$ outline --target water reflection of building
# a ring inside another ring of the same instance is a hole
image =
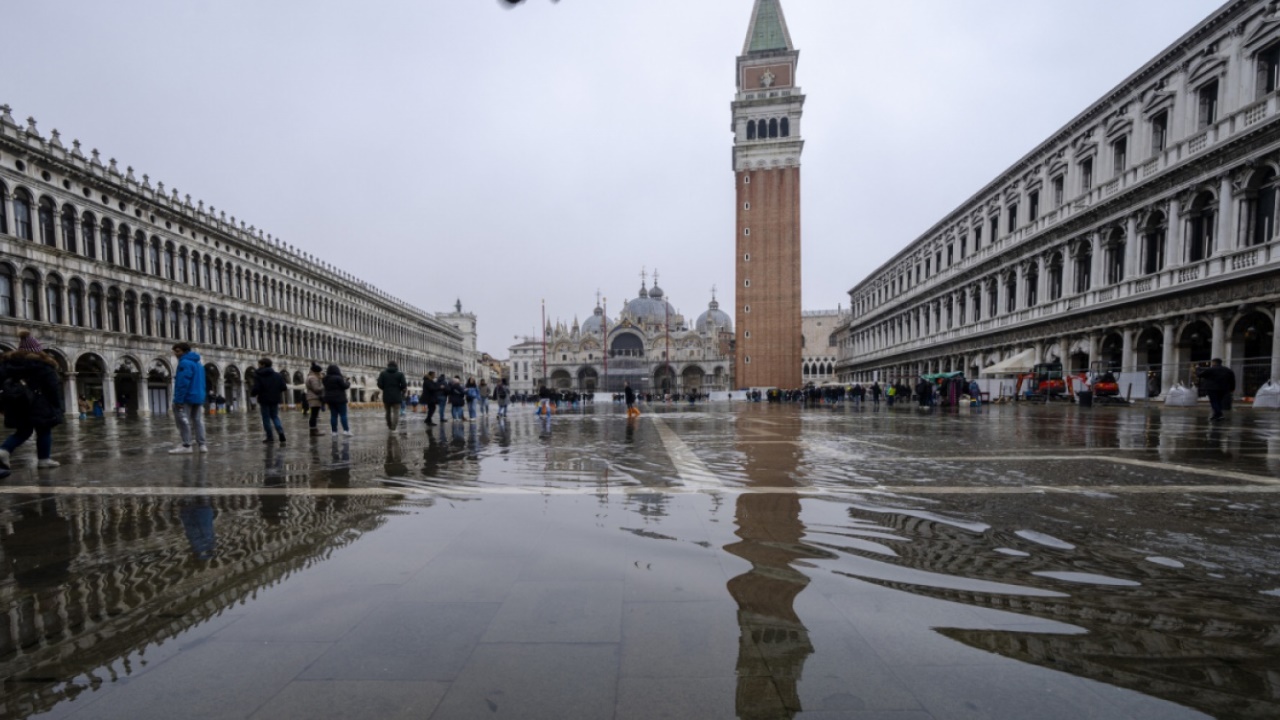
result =
[[[726,551],[751,563],[751,569],[729,580],[728,591],[738,605],[738,620],[740,628],[736,704],[739,719],[791,718],[802,709],[797,687],[807,658],[814,652],[807,629],[794,608],[795,599],[809,583],[809,576],[792,566],[795,562],[829,555],[804,544],[805,528],[800,519],[800,496],[782,492],[743,493],[736,498],[736,535],[742,540],[724,547]],[[795,487],[794,474],[801,460],[798,418],[792,424],[770,425],[768,442],[757,442],[745,420],[739,427],[738,445],[743,457],[744,476],[760,487]]]
[[[1259,595],[1254,587],[1232,589],[1226,580],[1207,590],[1203,573],[1146,562],[1133,551],[1082,548],[1056,552],[1009,535],[970,530],[903,512],[851,509],[849,515],[862,527],[878,526],[901,538],[902,542],[886,541],[895,553],[892,557],[832,541],[828,549],[882,563],[961,578],[1051,589],[1070,593],[1060,597],[1006,595],[880,579],[849,573],[860,580],[936,599],[1019,614],[1083,628],[1086,633],[1068,634],[973,628],[937,628],[937,632],[967,645],[1025,662],[1153,696],[1202,711],[1216,717],[1249,718],[1280,718],[1280,667],[1273,645],[1280,632],[1273,599]],[[1141,582],[1135,587],[1099,584],[1061,584],[1034,574],[1067,570]],[[995,551],[1001,547],[1029,552],[1029,556],[1010,556]],[[1112,526],[1106,516],[1092,518],[1101,526]],[[984,505],[982,515],[996,522],[989,507]],[[1250,561],[1264,564],[1263,551]]]
[[[47,711],[56,704],[131,672],[136,655],[207,621],[254,594],[327,557],[333,551],[381,524],[383,514],[396,501],[390,496],[354,495],[339,507],[323,495],[275,493],[269,502],[253,494],[175,498],[126,495],[12,497],[0,510],[0,614],[0,673],[4,686],[0,717],[22,717]],[[307,481],[285,475],[275,479],[281,485]]]

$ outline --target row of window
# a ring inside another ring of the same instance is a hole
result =
[[[0,181],[0,234],[11,234],[21,239],[60,249],[95,260],[200,288],[339,327],[370,334],[380,340],[426,348],[427,337],[422,333],[403,330],[402,324],[376,319],[370,314],[346,306],[338,301],[324,298],[215,257],[182,247],[153,235],[149,239],[144,232],[105,217],[100,220],[91,212],[78,213],[72,205],[66,203],[59,214],[52,199],[43,195],[37,204],[25,188],[18,187],[10,197],[6,186]],[[11,204],[12,208],[12,229],[7,209]]]
[[[964,299],[955,304],[948,298],[930,306],[933,329],[950,329],[970,323],[969,309],[972,305],[972,323],[1000,314],[1003,296],[1003,312],[1012,313],[1023,307],[1034,307],[1042,303],[1039,267],[1031,264],[1020,281],[1016,270],[1006,270],[1001,277],[980,280],[968,290],[961,292],[961,298],[975,297],[973,304]],[[1208,259],[1215,251],[1215,237],[1217,221],[1217,200],[1212,193],[1202,192],[1195,197],[1185,218],[1185,240],[1182,263],[1193,263]],[[1046,263],[1047,282],[1044,287],[1049,303],[1061,299],[1066,289],[1064,283],[1066,262],[1072,262],[1073,278],[1071,290],[1077,295],[1093,288],[1093,247],[1088,241],[1080,242],[1074,258],[1069,259],[1066,249],[1055,252]],[[1274,230],[1277,199],[1274,171],[1267,169],[1259,177],[1261,188],[1247,199],[1245,235],[1255,244],[1265,241]],[[1167,268],[1167,217],[1158,211],[1151,214],[1138,233],[1137,272],[1146,275],[1158,273]],[[1126,279],[1127,239],[1125,229],[1116,227],[1100,238],[1104,284],[1113,285]],[[913,311],[906,314],[906,327],[919,329],[920,322]],[[985,308],[978,300],[985,291]]]
[[[879,297],[870,297],[865,305],[872,307],[895,295],[904,292],[907,286],[930,278],[959,260],[979,251],[985,242],[993,242],[1001,233],[1010,234],[1022,223],[1037,222],[1042,212],[1041,189],[1037,186],[1006,202],[1002,212],[993,213],[971,228],[972,252],[969,247],[969,236],[962,234],[957,241],[946,246],[944,263],[941,249],[895,274]],[[1216,75],[1194,86],[1190,92],[1191,104],[1184,124],[1190,132],[1200,133],[1218,121],[1222,84]],[[1280,90],[1280,43],[1275,43],[1256,53],[1252,60],[1255,70],[1255,99],[1260,99]],[[1165,106],[1150,113],[1146,120],[1147,136],[1150,142],[1150,157],[1155,157],[1167,149],[1172,125],[1171,120],[1173,108]],[[1118,177],[1130,167],[1130,143],[1132,130],[1111,139],[1107,146],[1113,177]],[[1088,193],[1095,185],[1095,157],[1090,155],[1077,160],[1075,167],[1075,180],[1079,194]],[[1064,205],[1068,179],[1066,169],[1051,175],[1048,184],[1052,210]],[[1264,233],[1268,227],[1267,223],[1253,223],[1253,233]],[[1250,234],[1249,244],[1260,242]]]
[[[802,376],[828,376],[834,374],[834,365],[831,363],[816,363],[814,364],[804,363],[802,367]]]
[[[788,117],[747,121],[747,140],[790,137],[790,123]]]
[[[112,287],[105,288],[97,282],[87,284],[75,277],[65,283],[57,274],[51,273],[43,278],[33,269],[28,268],[19,273],[9,264],[0,262],[0,317],[140,335],[148,337],[189,341],[197,344],[309,358],[327,358],[339,363],[382,364],[386,359],[384,351],[372,345],[299,330],[278,323],[195,305],[191,303]]]
[[[1276,169],[1266,165],[1255,175],[1243,194],[1240,233],[1242,244],[1246,247],[1264,244],[1272,239],[1276,234],[1275,220],[1280,210],[1280,197]],[[1209,257],[1215,250],[1218,200],[1212,191],[1199,192],[1183,214],[1185,245],[1184,256],[1177,260],[1181,263],[1197,262]],[[1166,269],[1164,213],[1154,212],[1139,233],[1143,250],[1139,265],[1134,269],[1143,274],[1152,274]],[[910,274],[896,275],[887,285],[877,289],[855,306],[859,314],[866,312],[897,295],[909,291],[912,285],[922,282],[921,266],[926,276],[934,262],[941,268],[942,256],[940,250],[935,257],[925,259],[923,266],[917,265],[913,284]],[[1106,283],[1116,284],[1125,278],[1122,254],[1114,264],[1108,264]],[[1110,245],[1123,244],[1125,232],[1122,228],[1114,228],[1106,234]],[[947,246],[947,264],[952,263],[951,246]],[[963,256],[965,245],[962,238],[959,245]],[[1075,289],[1079,293],[1088,290],[1088,286]]]

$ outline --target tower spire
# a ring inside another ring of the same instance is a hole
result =
[[[774,51],[794,51],[785,18],[779,0],[756,0],[743,50],[743,55]]]
[[[795,331],[801,324],[800,160],[804,146],[800,128],[805,98],[795,81],[799,52],[792,43],[779,0],[755,0],[742,56],[737,57],[737,93],[732,104],[734,141],[732,157],[737,189],[735,323],[736,327],[734,384],[738,387],[798,387],[801,382],[802,359],[801,336]]]

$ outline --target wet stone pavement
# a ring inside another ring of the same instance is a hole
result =
[[[308,437],[301,415],[287,416],[288,446],[262,445],[256,417],[209,417],[210,454],[169,456],[177,435],[167,419],[71,421],[55,433],[56,470],[37,472],[29,445],[14,455],[12,476],[0,482],[0,718],[603,718],[951,720],[961,718],[1277,718],[1280,708],[1280,415],[1242,410],[1218,425],[1199,410],[996,406],[973,413],[863,410],[739,404],[652,407],[636,422],[609,405],[543,420],[517,406],[508,420],[425,428],[421,415],[410,417],[406,434],[388,434],[379,411],[353,415],[354,437]]]

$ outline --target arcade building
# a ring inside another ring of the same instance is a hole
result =
[[[290,384],[294,402],[302,399],[304,378],[312,362],[338,364],[352,381],[351,401],[374,400],[377,374],[393,359],[414,383],[429,370],[460,373],[464,364],[463,334],[451,325],[334,266],[201,202],[101,157],[97,149],[84,154],[79,141],[64,144],[57,129],[43,135],[32,118],[20,127],[7,105],[0,105],[0,352],[15,348],[19,329],[28,328],[57,362],[64,384],[65,408],[74,415],[79,397],[101,402],[106,410],[146,416],[168,412],[175,363],[170,347],[179,340],[189,341],[203,357],[211,397],[222,396],[230,407],[248,407],[246,380],[260,356],[267,355]]]
[[[971,376],[1014,355],[1030,352],[1035,363],[1061,363],[1065,370],[1136,373],[1149,379],[1136,385],[1137,394],[1165,395],[1176,382],[1191,382],[1198,367],[1218,357],[1237,372],[1239,394],[1250,396],[1269,378],[1280,377],[1280,337],[1275,333],[1280,301],[1280,17],[1276,2],[1237,0],[1225,4],[937,222],[849,291],[852,313],[839,330],[837,375],[845,382],[893,379],[933,372],[962,371]]]

